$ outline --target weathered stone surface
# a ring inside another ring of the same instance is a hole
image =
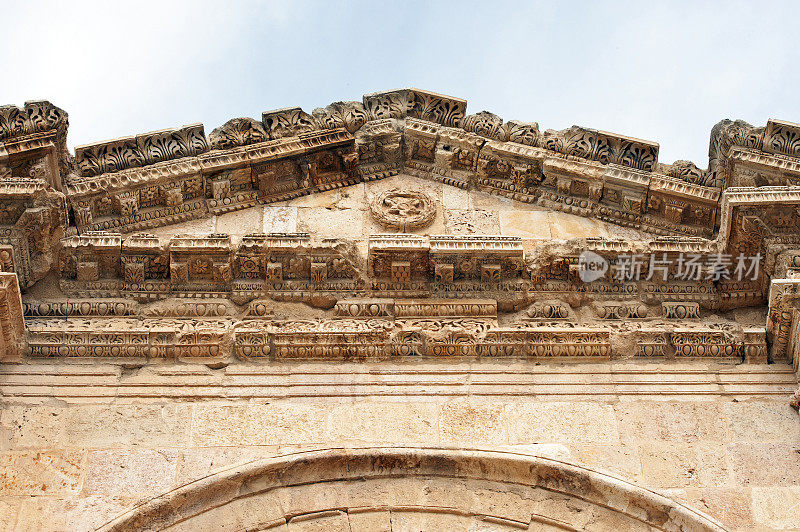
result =
[[[752,492],[753,516],[756,523],[761,526],[776,530],[797,530],[800,526],[800,488],[794,486],[790,487],[773,487],[763,488],[753,487]]]
[[[731,406],[713,402],[704,403],[700,402],[638,402],[621,404],[615,408],[622,439],[626,441],[643,440],[671,441],[680,442],[717,441],[722,442],[729,441],[727,430],[726,407]]]
[[[388,403],[367,404],[359,403],[336,405],[330,407],[328,421],[330,441],[349,442],[378,442],[388,444],[402,442],[412,444],[433,444],[437,442],[438,408],[432,404],[398,403]]]
[[[526,211],[504,210],[499,212],[499,216],[500,230],[502,234],[530,239],[550,239],[552,236],[552,228],[550,224],[550,219],[547,212],[543,211]]]
[[[390,512],[386,511],[378,511],[356,512],[348,511],[350,530],[369,530],[377,532],[392,532],[393,525]]]
[[[639,444],[639,452],[642,462],[643,484],[654,488],[673,488],[689,486],[698,487],[725,486],[731,484],[729,479],[730,473],[726,461],[724,445],[712,443],[702,443],[691,445],[675,442],[654,442]]]
[[[298,212],[298,228],[306,232],[325,235],[329,238],[362,239],[365,215],[363,211],[351,209],[339,210],[320,210],[308,208],[300,208]]]
[[[641,482],[642,474],[642,462],[639,452],[639,448],[635,445],[625,442],[618,444],[595,444],[571,445],[572,451],[571,455],[575,461],[589,467],[607,470],[635,482]]]
[[[63,530],[86,531],[95,530],[107,522],[111,516],[117,515],[137,502],[136,498],[99,495],[91,495],[71,498],[51,497],[28,498],[21,506],[15,528],[11,526],[4,529],[21,531],[28,530]]]
[[[445,219],[445,226],[449,233],[454,234],[500,234],[499,219],[497,213],[491,211],[477,210],[454,210],[447,211]]]
[[[14,530],[18,519],[18,515],[22,506],[22,499],[8,499],[0,501],[0,526],[5,530]]]
[[[730,425],[732,439],[736,441],[774,441],[791,442],[800,444],[800,424],[797,412],[784,402],[739,402],[726,404],[725,409]]]
[[[742,485],[751,486],[787,486],[795,484],[800,472],[800,460],[798,460],[798,444],[763,442],[742,442],[728,444],[726,448],[731,471],[736,482]]]
[[[56,444],[65,448],[77,449],[119,446],[182,446],[188,443],[189,429],[191,422],[191,406],[178,404],[163,405],[153,404],[136,405],[80,405],[55,407],[39,405],[35,406],[5,406],[0,416],[7,449],[35,449],[48,448]]]
[[[350,532],[351,529],[347,513],[338,511],[328,511],[295,517],[287,523],[287,530],[291,532],[321,532],[325,531],[338,532]]]
[[[137,496],[141,497],[167,490],[174,485],[179,457],[179,453],[175,450],[136,449],[105,450],[89,451],[86,473],[85,491],[91,495],[106,494],[122,496]]]
[[[267,233],[292,233],[297,231],[297,207],[263,206],[263,225],[260,232]]]
[[[238,234],[257,233],[262,231],[263,225],[260,209],[256,208],[228,213],[217,216],[214,231],[215,233],[234,234]]]
[[[568,442],[583,444],[619,443],[619,434],[613,409],[608,405],[603,405],[591,402],[533,402],[506,405],[505,414],[509,443],[534,442],[545,443]]]
[[[246,406],[212,405],[199,404],[194,407],[192,441],[195,446],[244,445],[294,445],[328,441],[326,428],[327,408],[323,405],[294,405],[258,404]]]
[[[31,451],[29,452],[6,452],[0,453],[0,495],[75,495],[80,491],[84,468],[85,452],[79,451]]]
[[[465,441],[470,441],[480,444],[499,444],[508,442],[506,432],[508,428],[504,421],[504,409],[503,405],[459,401],[447,403],[443,405],[440,412],[439,427],[442,443],[458,444]]]
[[[291,451],[285,451],[276,446],[229,446],[225,447],[191,447],[184,449],[181,453],[175,482],[178,486],[192,482],[206,475],[214,473],[237,464],[248,462],[258,459],[284,454]]]
[[[758,503],[755,495],[751,496],[752,490],[737,488],[687,488],[685,500],[689,505],[707,514],[716,516],[720,521],[731,529],[752,530],[758,528],[754,518],[753,509]]]

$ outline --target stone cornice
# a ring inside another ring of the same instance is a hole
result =
[[[503,119],[486,111],[467,116],[465,100],[414,88],[366,94],[360,102],[337,102],[309,113],[296,106],[264,112],[260,120],[241,118],[231,120],[206,137],[202,123],[76,147],[77,174],[63,176],[70,202],[80,213],[76,220],[80,231],[118,229],[126,232],[230,211],[390,175],[402,170],[464,188],[477,187],[487,192],[601,219],[658,233],[712,236],[721,214],[718,209],[722,180],[730,183],[738,164],[783,176],[800,174],[800,150],[795,139],[800,125],[772,119],[765,128],[754,128],[742,122],[721,122],[712,133],[711,175],[684,160],[668,165],[658,163],[658,143],[576,125],[564,130],[540,132],[538,124]],[[66,113],[46,102],[32,102],[23,109],[7,107],[0,114],[1,158],[10,156],[16,144],[25,143],[29,152],[35,142],[66,135]],[[278,160],[290,165],[259,181],[257,190],[239,190],[231,194],[220,181],[225,171],[260,172]],[[340,157],[339,174],[322,180],[305,177],[302,186],[273,183],[282,174],[315,173],[317,162],[312,155]],[[93,205],[100,200],[116,204],[117,213]],[[181,188],[181,195],[151,187]],[[101,199],[107,195],[131,194],[135,197]],[[136,195],[148,195],[140,208]],[[178,210],[177,206],[188,198],[195,198]],[[157,210],[139,215],[139,208]]]

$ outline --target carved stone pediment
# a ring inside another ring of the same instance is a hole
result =
[[[27,351],[43,356],[61,355],[67,345],[96,342],[90,356],[191,357],[379,358],[408,355],[607,357],[630,356],[763,358],[762,326],[775,358],[793,354],[793,298],[767,295],[800,270],[792,254],[799,246],[800,200],[793,179],[800,165],[796,124],[771,119],[762,129],[739,122],[722,122],[712,132],[709,171],[687,161],[659,164],[657,143],[586,127],[540,131],[538,124],[504,119],[487,111],[467,115],[465,100],[412,88],[365,95],[361,102],[339,101],[308,113],[296,106],[264,112],[260,119],[235,118],[206,135],[202,123],[147,133],[77,147],[73,167],[62,157],[67,115],[46,101],[1,109],[0,122],[0,272],[15,273],[25,288],[53,270],[57,287],[52,297],[22,301],[32,322]],[[769,305],[770,323],[735,324],[725,316],[706,321],[710,313]],[[627,319],[635,349],[624,347],[614,329]],[[67,347],[68,356],[89,356],[86,350]],[[118,334],[124,350],[107,350]],[[286,317],[287,304],[301,306]]]

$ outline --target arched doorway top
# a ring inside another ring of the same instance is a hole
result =
[[[499,451],[406,447],[373,447],[315,450],[248,462],[203,478],[142,503],[100,528],[104,531],[229,529],[234,530],[305,530],[311,520],[326,529],[343,520],[361,523],[359,530],[387,530],[386,524],[372,526],[365,523],[387,523],[390,530],[408,529],[396,524],[413,522],[416,529],[471,529],[479,521],[481,530],[623,530],[722,531],[726,528],[706,515],[669,498],[606,473],[549,458]]]

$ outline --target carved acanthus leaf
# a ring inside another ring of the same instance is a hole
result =
[[[269,136],[263,127],[261,123],[251,118],[234,118],[223,125],[213,130],[208,137],[212,148],[219,149],[226,149],[253,144],[269,140]]]

